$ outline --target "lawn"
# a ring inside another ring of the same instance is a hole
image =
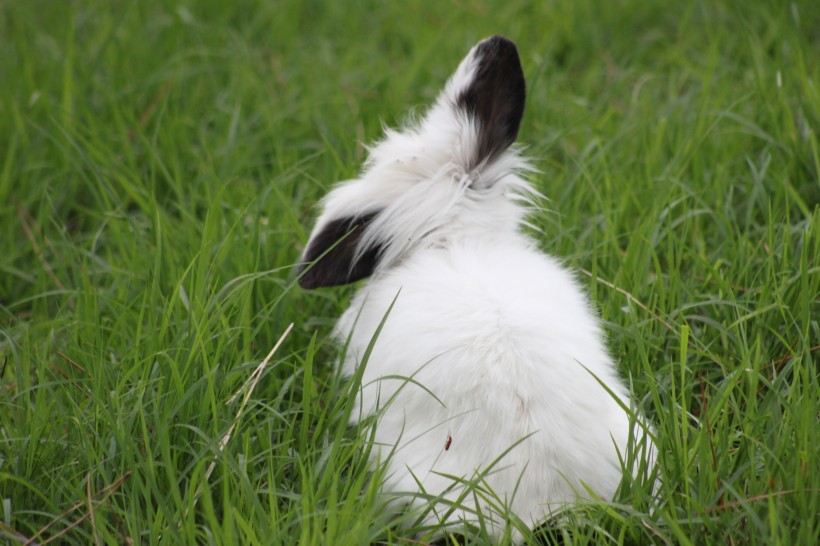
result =
[[[646,486],[625,480],[615,500],[584,505],[526,540],[546,544],[819,544],[820,532],[820,2],[802,1],[636,1],[326,2],[297,0],[160,2],[0,0],[0,428],[0,544],[423,544],[435,530],[413,529],[411,516],[389,512],[378,494],[379,471],[367,465],[368,427],[347,427],[355,387],[336,373],[329,331],[352,294],[352,287],[304,292],[295,285],[295,267],[322,196],[335,181],[354,177],[383,124],[400,125],[412,108],[422,112],[471,46],[483,37],[501,33],[517,41],[528,82],[526,111],[519,138],[539,170],[535,185],[548,198],[531,217],[541,247],[574,267],[603,318],[611,352],[656,432],[663,483],[652,500]],[[464,531],[471,544],[488,543],[480,527]]]

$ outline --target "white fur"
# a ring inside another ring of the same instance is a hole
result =
[[[385,489],[392,492],[415,492],[419,480],[427,493],[455,501],[462,489],[444,474],[471,479],[519,441],[486,476],[486,485],[509,503],[511,510],[527,522],[538,522],[568,502],[588,496],[587,488],[606,499],[612,496],[623,474],[618,455],[625,456],[630,432],[628,415],[598,381],[602,381],[628,408],[629,396],[603,343],[599,322],[574,278],[557,260],[540,252],[521,230],[533,190],[522,176],[532,170],[516,150],[507,150],[492,161],[467,170],[480,128],[455,105],[460,91],[470,84],[476,68],[475,49],[459,67],[424,120],[400,132],[388,131],[384,140],[372,148],[362,176],[337,187],[327,197],[313,236],[332,220],[379,210],[383,211],[364,232],[359,250],[380,242],[384,249],[375,274],[363,285],[336,326],[334,336],[349,347],[342,365],[345,373],[352,376],[390,306],[395,301],[364,370],[358,418],[383,410],[375,432],[381,458],[391,452]],[[446,521],[476,520],[468,511],[456,510]],[[462,503],[470,509],[488,509],[470,494]],[[492,532],[503,534],[503,523]]]

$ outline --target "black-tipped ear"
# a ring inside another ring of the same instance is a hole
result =
[[[377,213],[371,213],[362,216],[341,218],[330,222],[310,241],[298,270],[300,287],[307,289],[312,289],[347,284],[371,276],[378,262],[381,246],[377,245],[364,251],[357,261],[353,262],[358,245],[365,228],[376,217]]]
[[[526,84],[517,49],[513,42],[501,36],[494,36],[481,42],[476,46],[474,54],[477,59],[477,68],[472,81],[457,98],[457,106],[467,111],[475,120],[479,127],[479,137],[472,168],[483,161],[490,162],[511,145],[516,139],[523,115],[526,95]]]

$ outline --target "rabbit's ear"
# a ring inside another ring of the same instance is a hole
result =
[[[476,122],[478,139],[472,160],[471,169],[482,163],[490,163],[514,142],[518,133],[525,106],[526,84],[517,49],[513,42],[501,36],[494,36],[484,40],[475,46],[467,60],[473,69],[467,76],[467,82],[455,96],[456,106],[464,111]]]
[[[381,246],[377,244],[362,251],[358,249],[361,238],[368,224],[376,217],[377,213],[370,213],[359,216],[340,218],[328,222],[311,237],[298,270],[300,287],[310,289],[346,284],[371,276],[378,262]]]

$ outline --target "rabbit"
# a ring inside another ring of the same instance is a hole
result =
[[[621,481],[631,431],[629,394],[606,349],[597,316],[575,278],[558,260],[542,252],[522,229],[538,195],[528,180],[535,171],[515,144],[525,107],[525,79],[515,43],[498,35],[477,43],[458,67],[424,118],[399,131],[386,129],[384,139],[371,147],[361,177],[337,185],[325,198],[299,265],[299,284],[306,289],[342,285],[366,279],[335,326],[332,336],[347,347],[340,366],[348,377],[364,364],[353,422],[375,415],[375,457],[387,466],[382,488],[388,493],[408,493],[408,504],[419,504],[423,495],[445,503],[429,512],[425,523],[450,525],[477,520],[477,510],[491,523],[491,533],[500,538],[506,529],[498,500],[526,523],[540,522],[576,500],[595,497],[610,499]],[[465,483],[478,479],[489,494],[464,493]]]

